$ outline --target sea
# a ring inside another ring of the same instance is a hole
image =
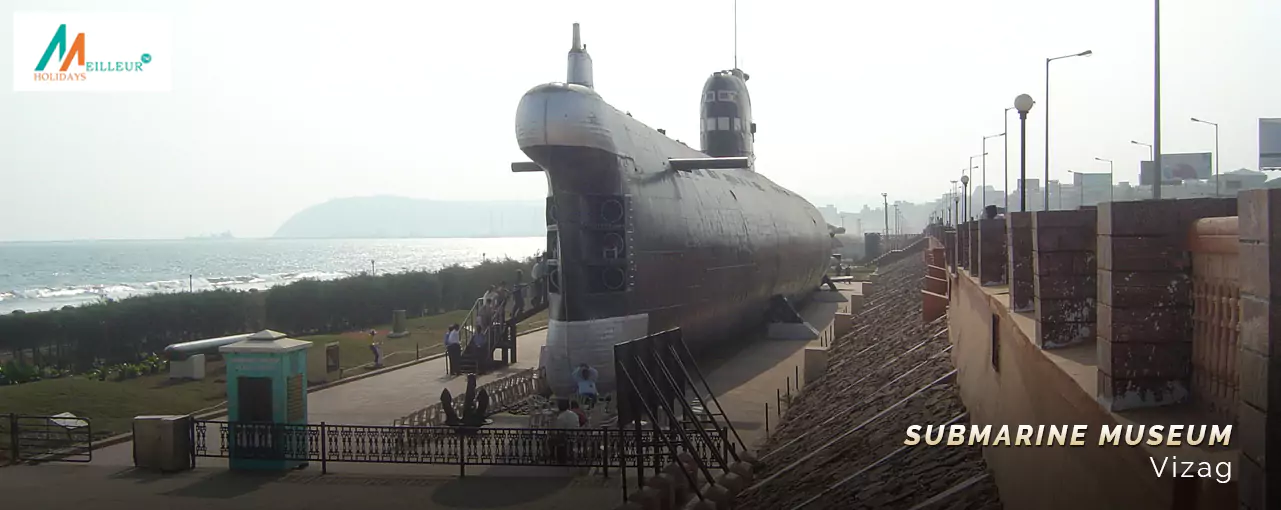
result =
[[[520,259],[534,255],[546,245],[543,237],[512,238],[303,240],[299,239],[232,239],[218,238],[185,240],[123,241],[0,242],[0,315],[19,310],[32,312],[147,294],[221,289],[262,289],[306,278],[328,280],[369,272],[381,273],[439,269],[453,264],[474,265],[486,259]]]

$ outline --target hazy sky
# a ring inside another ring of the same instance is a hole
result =
[[[270,235],[292,212],[337,197],[386,194],[435,199],[539,199],[547,192],[541,175],[510,174],[509,162],[525,159],[514,144],[513,117],[521,93],[539,83],[564,80],[571,22],[579,22],[595,65],[595,86],[608,102],[696,147],[700,88],[709,72],[733,67],[732,0],[666,1],[314,2],[5,0],[0,13],[0,240],[91,238],[167,238],[230,230],[242,237]],[[739,65],[750,74],[759,171],[820,205],[835,202],[851,209],[885,191],[893,199],[924,200],[938,196],[980,148],[981,136],[1002,132],[1002,110],[1024,91],[1038,100],[1028,124],[1028,177],[1043,173],[1044,58],[1092,49],[1095,55],[1052,64],[1052,178],[1071,179],[1067,170],[1107,171],[1095,156],[1116,160],[1117,180],[1134,180],[1147,150],[1129,141],[1152,141],[1152,2],[1131,0],[822,2],[742,0],[739,9]],[[1164,152],[1212,150],[1213,128],[1187,121],[1191,115],[1221,123],[1222,171],[1257,166],[1257,117],[1281,117],[1280,2],[1272,0],[1167,0],[1162,3]],[[175,84],[171,93],[12,93],[13,11],[87,10],[170,13],[174,22]],[[988,183],[1000,187],[1003,141],[989,140]],[[1010,140],[1011,168],[1017,175],[1017,136]],[[1011,114],[1010,131],[1017,135],[1017,116]]]

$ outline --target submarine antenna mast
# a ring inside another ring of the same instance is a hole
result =
[[[577,22],[573,24],[572,46],[568,54],[568,62],[567,83],[580,85],[590,88],[594,88],[593,80],[592,61],[585,47],[581,43],[580,26]]]
[[[733,47],[734,69],[738,69],[737,50],[737,0],[734,0],[733,5],[733,28],[734,32],[733,43]]]

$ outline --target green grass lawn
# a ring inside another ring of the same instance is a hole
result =
[[[131,431],[131,419],[137,415],[185,414],[218,405],[225,401],[225,366],[219,361],[210,361],[206,367],[206,379],[198,381],[170,381],[166,373],[144,376],[119,382],[93,380],[83,377],[44,380],[20,385],[0,386],[0,414],[11,413],[34,415],[49,415],[67,412],[90,419],[94,435],[99,438]],[[464,320],[467,311],[456,311],[439,315],[410,319],[408,325],[412,335],[397,339],[386,339],[390,324],[377,327],[386,367],[415,360],[415,347],[421,357],[443,352],[443,335],[449,325]],[[350,370],[346,376],[362,373],[369,368],[355,368],[372,362],[373,356],[368,347],[370,341],[367,332],[352,332],[340,334],[310,336],[301,339],[323,343],[339,341],[341,366]],[[547,324],[547,313],[543,312],[525,321],[518,329],[522,332]]]

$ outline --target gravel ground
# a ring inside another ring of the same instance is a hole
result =
[[[855,331],[832,345],[829,371],[794,400],[778,429],[759,451],[764,465],[753,486],[738,497],[739,509],[831,508],[911,509],[937,498],[922,509],[1001,509],[1001,504],[978,447],[902,446],[908,424],[968,423],[952,374],[945,318],[927,324],[922,322],[920,290],[925,267],[920,256],[912,256],[882,267],[878,290],[855,317]]]

